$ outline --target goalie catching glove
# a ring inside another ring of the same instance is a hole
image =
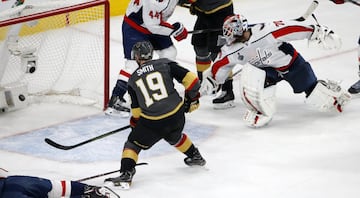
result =
[[[318,44],[319,44],[325,49],[338,49],[340,48],[342,44],[341,39],[338,35],[334,33],[334,31],[329,28],[325,26],[317,25],[314,26],[314,31],[309,40],[310,41],[314,41]]]
[[[197,93],[197,95],[195,97],[191,98],[190,97],[187,93],[185,96],[184,103],[184,109],[186,113],[190,113],[195,110],[199,108],[200,104],[199,101],[200,93]]]

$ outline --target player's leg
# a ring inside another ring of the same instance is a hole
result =
[[[136,171],[135,167],[138,160],[138,154],[140,153],[141,149],[140,147],[129,140],[127,140],[124,145],[124,147],[122,153],[121,163],[120,176],[116,177],[110,178],[105,179],[105,185],[110,185],[117,186],[123,189],[129,189],[132,183],[132,180],[136,172]]]
[[[8,176],[5,183],[4,184],[2,193],[2,197],[7,198],[15,197],[22,198],[28,198],[29,196],[43,198],[48,197],[48,193],[52,190],[52,185],[50,181],[50,180],[38,178],[39,177],[21,176]]]
[[[232,73],[230,73],[228,78],[221,86],[221,92],[219,96],[212,101],[214,105],[214,109],[224,109],[231,108],[235,107],[234,99],[235,99],[233,88],[233,84]],[[221,29],[223,25],[224,20],[229,16],[234,14],[233,5],[231,4],[221,9],[214,13],[207,15],[208,27],[210,29]],[[218,41],[220,36],[222,35],[222,31],[218,31],[214,32],[210,32],[207,38],[208,48],[209,48],[211,60],[214,61],[218,54],[221,50],[221,45]]]
[[[130,111],[129,105],[124,98],[125,93],[126,95],[127,89],[127,84],[128,80],[133,72],[139,67],[135,60],[131,60],[131,50],[133,46],[136,42],[149,39],[148,37],[140,32],[136,31],[127,24],[123,22],[122,28],[123,34],[123,46],[125,62],[124,68],[121,69],[116,83],[112,91],[111,97],[109,101],[107,109],[105,110],[105,114],[110,115],[118,115],[122,117],[129,117]]]
[[[351,86],[348,90],[348,92],[352,94],[356,94],[360,93],[360,80],[358,81]],[[360,78],[360,37],[359,35],[358,46],[358,65],[359,69],[358,74]]]
[[[184,127],[185,121],[185,117],[183,108],[175,114],[163,120],[163,124],[159,123],[160,125],[158,126],[168,126],[166,130],[163,130],[161,135],[163,136],[164,140],[168,142],[169,144],[173,146],[179,151],[185,154],[186,158],[184,159],[184,163],[189,166],[203,166],[206,164],[206,160],[203,158],[198,149],[193,143],[189,137],[184,133],[182,132]]]
[[[138,160],[139,154],[142,150],[146,150],[151,148],[154,144],[158,142],[161,138],[152,128],[146,127],[153,122],[144,118],[140,117],[136,124],[135,129],[134,127],[128,137],[128,139],[125,143],[123,148],[121,161],[120,176],[112,178],[107,178],[105,181],[105,185],[112,185],[117,186],[123,189],[129,189],[131,186],[133,178],[136,172],[135,168]],[[145,127],[144,123],[148,123]]]
[[[234,104],[235,96],[233,90],[233,81],[232,77],[229,77],[221,86],[221,92],[219,96],[217,98],[213,99],[212,103],[214,104],[214,109],[226,109],[235,107],[235,102]]]
[[[350,101],[351,96],[346,90],[342,89],[338,83],[334,81],[317,80],[317,79],[312,69],[310,64],[304,60],[300,53],[284,76],[283,74],[285,80],[289,82],[295,93],[301,93],[305,92],[306,96],[306,103],[313,106],[321,111],[336,111],[341,112],[344,105]]]

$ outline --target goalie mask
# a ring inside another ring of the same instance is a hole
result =
[[[227,44],[229,45],[234,42],[237,38],[242,36],[244,32],[248,30],[248,24],[247,20],[244,16],[237,14],[236,15],[230,16],[229,17],[225,19],[223,26],[223,35],[225,39]]]
[[[139,41],[141,42],[137,42],[132,48],[131,55],[131,59],[136,60],[137,57],[137,60],[151,60],[153,55],[153,48],[152,44],[148,41]]]

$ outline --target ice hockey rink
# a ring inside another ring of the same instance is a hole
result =
[[[288,84],[282,82],[277,85],[277,111],[272,122],[267,127],[255,129],[249,128],[241,121],[245,109],[239,96],[239,79],[234,81],[236,107],[228,110],[214,110],[211,103],[212,97],[202,97],[200,109],[188,115],[185,131],[199,148],[207,163],[205,168],[187,167],[183,162],[184,156],[164,142],[160,142],[150,150],[140,153],[139,162],[147,162],[148,165],[138,166],[131,190],[125,191],[113,188],[122,198],[206,198],[232,197],[255,198],[358,198],[360,194],[360,123],[360,97],[355,97],[344,109],[344,113],[325,113],[319,112],[304,103],[305,96],[301,94],[295,95]],[[124,131],[67,151],[56,149],[46,144],[43,138],[49,138],[66,145],[74,144],[128,124],[128,119],[104,116],[100,109],[73,105],[37,103],[17,111],[0,114],[0,166],[15,174],[33,175],[53,179],[75,180],[119,169],[122,147],[129,131]],[[319,22],[333,29],[342,39],[342,47],[338,50],[326,50],[309,44],[305,40],[293,42],[299,52],[311,63],[318,78],[341,81],[341,85],[346,89],[358,80],[357,43],[360,33],[360,7],[350,4],[336,5],[326,0],[321,0],[315,12]],[[305,11],[311,1],[289,0],[285,1],[235,0],[235,12],[247,16],[249,23],[297,18]],[[121,26],[122,16],[111,18],[111,88],[115,82],[119,70],[123,65]],[[194,53],[189,38],[180,42],[174,42],[178,50],[177,61],[195,72]],[[178,7],[169,22],[181,21],[190,31],[195,20],[186,9]],[[94,185],[102,185],[105,178],[118,176],[118,173],[85,181]]]

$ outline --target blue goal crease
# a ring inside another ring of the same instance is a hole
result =
[[[0,149],[46,159],[64,162],[75,162],[86,163],[100,161],[119,161],[120,159],[123,145],[130,131],[129,129],[123,131],[103,138],[70,150],[61,150],[48,145],[43,139],[49,138],[60,144],[66,145],[72,145],[103,134],[110,131],[120,128],[129,124],[128,118],[121,118],[113,116],[99,115],[89,117],[74,121],[68,122],[58,125],[33,131],[29,133],[8,137],[0,139]],[[196,123],[187,119],[184,130],[194,143],[198,144],[210,137],[215,130],[215,126]],[[152,157],[165,154],[171,152],[177,152],[174,148],[162,140],[153,146],[150,150],[142,151],[140,154],[142,158]]]

